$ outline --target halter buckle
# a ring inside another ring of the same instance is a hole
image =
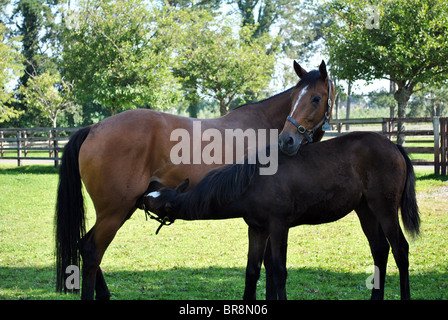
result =
[[[305,133],[307,129],[304,127],[300,125],[297,127],[297,129],[300,134],[304,134]]]

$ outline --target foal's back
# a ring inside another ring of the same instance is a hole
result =
[[[257,177],[266,181],[261,183],[253,184],[254,188],[263,190],[256,190],[255,194],[271,194],[264,201],[258,195],[259,206],[266,208],[272,200],[276,205],[288,209],[288,201],[290,205],[288,214],[291,227],[300,224],[317,224],[330,222],[340,219],[355,209],[363,200],[376,201],[389,200],[389,205],[398,208],[406,179],[406,163],[396,145],[383,136],[373,133],[355,132],[326,141],[307,145],[301,149],[295,157],[289,157],[279,153],[279,170],[275,176]]]

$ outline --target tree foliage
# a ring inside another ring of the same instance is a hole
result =
[[[193,94],[198,94],[210,97],[218,101],[221,115],[226,114],[232,101],[237,97],[242,97],[246,91],[250,91],[252,95],[259,93],[268,83],[273,72],[275,60],[275,53],[266,49],[272,41],[268,34],[254,38],[253,36],[256,29],[252,26],[243,26],[236,35],[230,24],[225,25],[219,24],[208,14],[202,13],[201,21],[195,21],[194,25],[188,26],[189,41],[184,42],[184,46],[179,47],[176,71],[185,89]]]
[[[22,52],[24,59],[24,63],[25,71],[20,79],[20,83],[25,85],[31,75],[36,75],[42,71],[49,68],[56,69],[53,60],[53,65],[49,66],[50,59],[48,58],[53,54],[48,51],[55,51],[57,46],[58,38],[61,29],[61,25],[57,23],[57,19],[59,6],[66,2],[62,0],[20,0],[16,2],[12,17],[16,19],[16,29],[15,33],[22,38]]]
[[[54,128],[58,127],[57,126],[58,117],[62,111],[72,111],[76,106],[71,96],[73,87],[73,84],[68,82],[61,78],[59,73],[51,74],[49,72],[45,72],[39,75],[31,75],[27,82],[26,86],[22,85],[18,91],[23,95],[23,99],[30,107],[38,109],[42,111],[44,115],[50,119]]]
[[[74,81],[78,91],[80,102],[92,101],[100,104],[112,114],[122,110],[138,107],[149,107],[155,109],[162,109],[164,105],[175,103],[178,97],[176,81],[170,70],[172,51],[177,36],[172,15],[168,12],[161,10],[154,9],[150,11],[143,1],[136,0],[126,1],[118,1],[86,0],[81,3],[81,8],[72,21],[76,22],[67,32],[62,65],[68,79]]]
[[[22,71],[22,58],[19,52],[19,49],[15,43],[15,39],[9,39],[5,38],[6,28],[1,22],[0,25],[0,100],[0,123],[11,120],[12,118],[16,118],[22,113],[19,111],[14,109],[11,104],[14,100],[13,96],[14,92],[8,88],[9,83]]]
[[[398,88],[394,96],[398,104],[398,117],[405,117],[407,102],[414,91],[420,87],[426,85],[439,84],[447,79],[448,69],[448,2],[443,0],[386,0],[365,2],[360,0],[335,0],[326,4],[330,8],[328,13],[337,16],[336,23],[326,29],[327,35],[327,45],[332,63],[341,66],[337,71],[339,78],[350,80],[357,79],[371,80],[381,78],[389,79],[395,82]],[[378,25],[372,27],[370,19],[377,19]],[[399,135],[398,143],[404,142],[404,137]],[[404,131],[404,124],[399,124],[399,131]]]

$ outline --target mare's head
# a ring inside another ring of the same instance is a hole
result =
[[[308,72],[304,69],[294,60],[294,69],[300,80],[292,91],[292,106],[291,111],[279,136],[279,146],[282,152],[288,155],[295,155],[302,144],[312,142],[318,141],[322,138],[324,131],[329,130],[328,122],[331,116],[332,102],[334,101],[335,91],[327,72],[325,62],[321,63],[319,69]]]
[[[147,193],[143,198],[143,201],[146,209],[157,215],[161,220],[165,219],[168,221],[173,221],[177,218],[175,216],[180,207],[181,203],[179,200],[179,194],[185,191],[188,187],[189,183],[189,179],[187,179],[182,182],[174,189],[166,187],[162,187],[158,190]]]

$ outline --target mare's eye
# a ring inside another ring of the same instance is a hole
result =
[[[319,95],[316,95],[312,96],[311,102],[314,104],[318,104],[321,100],[321,97]]]

